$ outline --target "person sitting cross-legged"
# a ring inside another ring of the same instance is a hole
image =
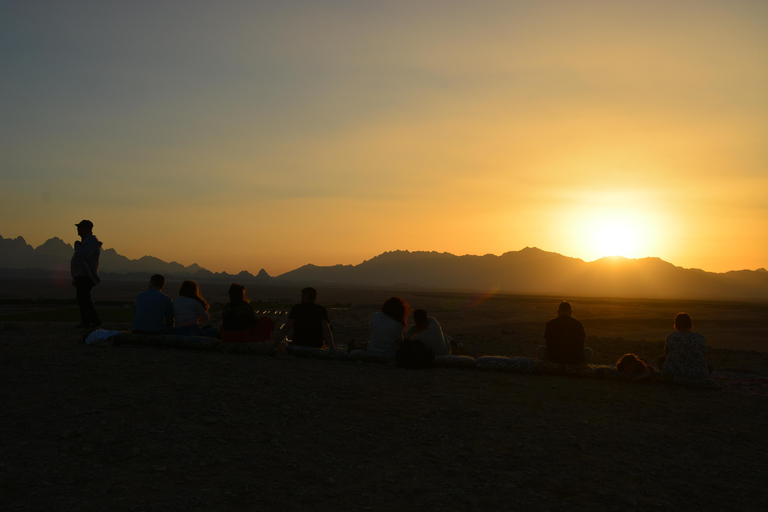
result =
[[[446,355],[451,354],[451,345],[444,335],[440,325],[435,318],[427,316],[427,312],[423,309],[417,309],[413,311],[413,316],[415,324],[407,328],[404,335],[405,339],[419,340],[423,342],[427,348],[431,349],[435,356]]]
[[[162,334],[172,334],[174,321],[173,300],[167,295],[162,292],[167,279],[162,275],[156,274],[150,277],[149,289],[139,294],[135,301],[135,315],[132,326],[132,333],[139,334],[157,335]]]
[[[294,345],[318,348],[328,347],[332,352],[336,349],[329,321],[329,317],[326,308],[315,303],[317,292],[316,288],[308,287],[301,290],[301,302],[290,309],[288,321],[281,327],[274,339],[276,347],[280,344],[287,335],[292,332],[292,341]]]
[[[270,339],[274,326],[274,321],[267,316],[258,318],[246,297],[246,289],[244,285],[234,282],[229,289],[230,302],[225,305],[222,312],[222,341],[235,343],[250,342],[262,342]]]
[[[588,363],[591,359],[593,352],[591,348],[584,347],[585,335],[584,327],[581,322],[572,318],[572,305],[564,300],[558,307],[558,317],[548,322],[545,329],[545,336],[546,346],[539,346],[537,350],[539,357],[553,363],[571,365],[579,365]]]

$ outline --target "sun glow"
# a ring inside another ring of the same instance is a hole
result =
[[[576,238],[573,243],[579,247],[575,252],[588,261],[610,256],[621,256],[629,258],[645,257],[651,255],[655,249],[652,234],[655,223],[655,219],[649,214],[619,209],[608,208],[593,210],[587,213],[582,211],[576,216],[578,220],[574,224],[573,234]]]
[[[591,243],[595,251],[604,256],[618,256],[633,257],[637,255],[640,243],[639,230],[637,226],[622,220],[607,220],[594,226],[591,231]]]

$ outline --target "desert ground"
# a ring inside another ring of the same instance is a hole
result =
[[[301,359],[282,353],[275,357],[84,342],[68,283],[5,277],[0,280],[0,394],[4,417],[0,425],[0,493],[3,510],[480,510],[764,510],[768,495],[764,483],[768,469],[768,397],[732,389],[710,390],[551,376],[521,375],[452,368],[408,370],[386,365]],[[708,343],[708,361],[715,368],[736,368],[768,377],[768,304],[751,302],[671,301],[568,297],[586,328],[596,363],[611,364],[628,351],[654,361],[678,311],[687,311]],[[534,356],[546,321],[554,316],[560,297],[521,297],[486,294],[320,288],[318,302],[329,307],[336,342],[367,337],[368,319],[388,296],[399,295],[439,320],[445,332],[461,340],[470,354]],[[129,330],[133,297],[147,286],[141,282],[107,280],[93,291],[106,329]],[[290,305],[298,300],[298,288],[248,288],[255,307],[281,321]],[[227,284],[202,282],[200,287],[216,313],[225,300]],[[174,297],[180,283],[170,282],[165,290]]]

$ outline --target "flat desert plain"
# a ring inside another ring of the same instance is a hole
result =
[[[768,402],[764,393],[744,393],[737,387],[717,391],[670,386],[443,368],[414,371],[385,365],[301,359],[282,353],[274,357],[82,342],[74,304],[62,301],[74,295],[66,282],[5,278],[0,283],[0,395],[4,411],[0,425],[0,496],[3,510],[353,510],[761,510],[768,500],[765,481],[768,470]],[[586,328],[596,363],[611,364],[627,351],[655,361],[677,311],[689,312],[708,343],[709,364],[768,375],[768,303],[631,300],[568,297]],[[369,316],[391,295],[400,295],[414,307],[423,307],[472,354],[532,356],[562,297],[522,297],[488,294],[319,288],[318,302],[329,307],[336,343],[367,337]],[[107,329],[130,329],[130,303],[145,283],[112,280],[96,287],[94,297]],[[248,293],[256,308],[284,321],[287,307],[298,300],[298,288],[249,286]],[[200,283],[215,315],[226,298],[227,283]],[[170,281],[166,290],[174,297],[180,283]]]

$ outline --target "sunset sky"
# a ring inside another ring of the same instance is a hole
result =
[[[0,236],[25,238],[34,247],[55,236],[71,243],[77,238],[74,223],[89,218],[103,244],[132,259],[147,255],[227,272],[267,270],[273,276],[306,264],[357,264],[387,250],[431,250],[461,254],[499,254],[533,246],[590,261],[606,255],[656,256],[680,266],[719,272],[768,266],[768,1],[493,1],[317,1],[203,2],[192,1],[78,2],[0,1]]]

